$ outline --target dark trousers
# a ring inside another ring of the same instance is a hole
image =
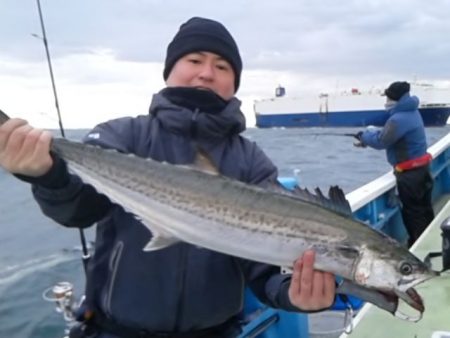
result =
[[[433,181],[429,171],[429,165],[401,172],[394,172],[396,177],[399,198],[402,204],[401,210],[403,221],[409,236],[409,247],[418,239],[421,234],[431,222],[434,217],[431,198],[432,197]]]

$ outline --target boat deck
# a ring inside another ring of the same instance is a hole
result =
[[[342,334],[340,338],[387,337],[442,338],[450,338],[450,321],[449,316],[450,294],[450,274],[447,272],[441,276],[416,287],[417,291],[423,297],[426,309],[421,320],[416,323],[406,321],[396,318],[390,314],[370,304],[365,305],[354,319],[354,328],[351,334]],[[446,195],[436,203],[436,209],[441,211],[436,216],[434,220],[411,249],[420,259],[424,259],[429,252],[441,251],[442,243],[440,226],[445,219],[450,216],[450,207],[449,196]],[[438,271],[443,267],[441,258],[432,259],[433,268]],[[407,307],[400,307],[407,313],[411,313]]]

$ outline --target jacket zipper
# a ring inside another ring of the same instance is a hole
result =
[[[175,330],[179,332],[182,321],[182,316],[184,304],[185,284],[186,280],[187,268],[186,264],[187,260],[187,248],[183,243],[180,249],[180,258],[179,263],[180,261],[179,267],[181,272],[179,277],[178,292],[178,299],[176,311],[175,322]]]
[[[105,313],[111,314],[111,309],[112,293],[113,295],[115,281],[119,264],[124,245],[122,241],[119,241],[115,246],[109,261],[109,269],[111,272],[111,277],[109,281],[109,286],[105,295],[103,304]]]
[[[197,118],[200,111],[197,107],[193,112],[191,119],[190,133],[192,138],[195,140],[196,140],[197,136],[197,129],[198,131],[197,122]]]

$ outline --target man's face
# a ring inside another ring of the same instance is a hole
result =
[[[208,89],[213,91],[225,100],[231,99],[234,95],[234,84],[235,76],[232,66],[224,59],[216,54],[208,52],[196,52],[185,55],[176,62],[169,75],[166,81],[167,87],[191,87]]]
[[[385,109],[389,110],[397,104],[397,101],[395,101],[386,96],[386,98]]]

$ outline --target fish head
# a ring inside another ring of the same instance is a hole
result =
[[[405,302],[420,313],[420,317],[416,318],[416,320],[420,319],[425,307],[422,299],[414,287],[434,277],[439,276],[439,272],[433,270],[405,248],[399,248],[398,250],[381,252],[379,251],[366,254],[360,261],[355,272],[355,278],[356,282],[370,288],[376,289],[385,294],[387,298],[397,297]],[[403,318],[405,319],[414,320],[410,318]]]
[[[392,257],[388,259],[382,257],[374,259],[371,265],[371,271],[368,275],[367,284],[382,289],[391,289],[405,292],[409,289],[423,282],[439,275],[439,272],[433,270],[412,254],[408,254],[398,258]]]

